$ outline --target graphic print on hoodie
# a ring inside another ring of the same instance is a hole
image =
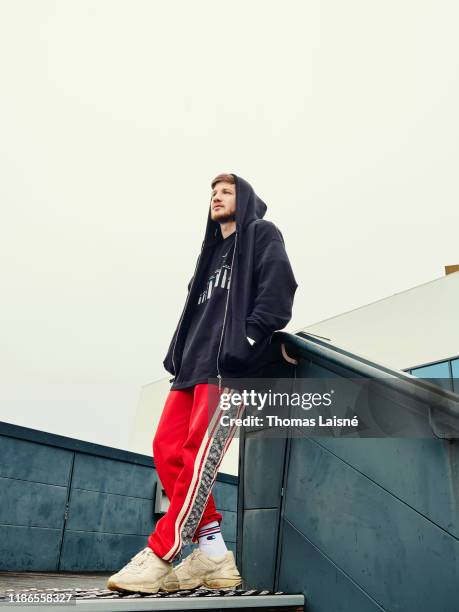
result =
[[[235,239],[235,231],[230,236],[218,242],[215,246],[205,276],[206,281],[199,294],[194,306],[193,314],[185,341],[180,369],[170,389],[181,389],[202,383],[208,383],[208,378],[217,378],[217,358],[225,311],[226,302],[231,280],[231,268]]]

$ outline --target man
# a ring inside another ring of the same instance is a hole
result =
[[[216,508],[211,491],[220,464],[234,434],[234,428],[222,426],[220,400],[223,392],[232,394],[233,390],[222,386],[225,379],[260,375],[267,360],[267,349],[274,331],[281,329],[291,320],[293,300],[297,286],[280,231],[272,222],[263,219],[267,208],[248,182],[234,174],[220,174],[211,182],[212,192],[204,239],[193,276],[189,283],[186,302],[163,363],[166,370],[173,374],[172,383],[153,442],[155,467],[170,503],[168,511],[158,522],[145,547],[123,568],[108,580],[109,589],[154,593],[160,590],[173,591],[203,586],[216,589],[239,586],[242,580],[235,563],[232,551],[228,551],[220,531],[222,516]],[[199,547],[173,568],[172,563],[181,553],[183,545],[197,542]],[[234,416],[240,415],[240,407]]]

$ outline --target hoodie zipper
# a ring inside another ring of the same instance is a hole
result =
[[[201,248],[201,251],[196,264],[195,269],[192,280],[183,311],[178,325],[177,332],[172,353],[172,360],[174,371],[174,378],[178,375],[176,370],[174,357],[175,351],[176,346],[183,318],[186,311],[187,306],[189,298],[192,292],[193,286],[195,279],[196,273],[202,254],[204,247],[204,241]]]
[[[219,381],[218,387],[220,393],[222,384],[222,379],[219,368],[219,358],[222,341],[225,327],[227,311],[230,294],[233,284],[232,280],[234,271],[234,257],[236,252],[237,244],[238,232],[236,229],[235,241],[232,259],[231,269],[230,284],[230,288],[228,289],[228,293],[225,308],[224,318],[223,322],[221,335],[217,357],[217,377]]]

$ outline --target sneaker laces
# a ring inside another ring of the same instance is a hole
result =
[[[129,567],[143,567],[147,561],[150,556],[149,548],[145,548],[142,550],[133,557],[128,564]]]

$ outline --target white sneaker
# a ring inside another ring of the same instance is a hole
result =
[[[218,589],[233,588],[242,584],[242,578],[236,566],[234,556],[232,551],[228,551],[224,556],[217,558],[211,558],[197,548],[181,562],[172,569],[165,577],[160,589],[171,592],[184,589],[191,589],[203,586],[210,589]]]
[[[172,569],[172,564],[162,559],[155,554],[151,548],[147,546],[137,554],[120,570],[109,578],[107,584],[107,588],[111,590],[148,593],[157,593],[164,579]]]

